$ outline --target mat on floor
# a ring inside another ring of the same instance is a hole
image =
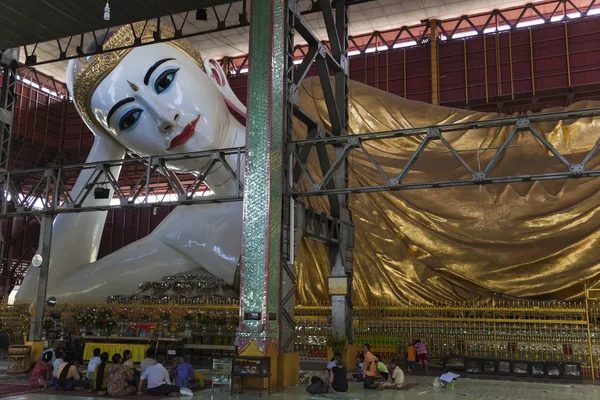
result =
[[[29,382],[25,383],[8,383],[0,382],[0,397],[4,397],[8,396],[24,394],[40,392],[43,390],[41,389],[35,389],[30,387]]]
[[[66,392],[62,391],[58,391],[52,388],[53,389],[48,389],[43,392],[45,394],[58,394],[65,397],[85,397],[103,399],[123,399],[123,397],[114,397],[107,395],[99,395],[96,393],[80,392],[72,391]],[[128,397],[134,398],[140,400],[149,400],[153,399],[155,400],[158,398],[155,396],[151,396],[147,394],[146,390],[144,390],[144,395],[139,397],[134,394]],[[202,388],[193,389],[193,393],[202,390]]]

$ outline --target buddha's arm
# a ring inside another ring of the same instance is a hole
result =
[[[83,266],[95,261],[97,256],[107,213],[106,211],[99,211],[70,214],[59,214],[54,221],[52,235],[49,276],[48,281],[49,285],[62,280]],[[97,136],[87,160],[89,162],[122,159],[125,154],[124,148],[111,139]],[[19,291],[18,299],[25,300],[32,298],[36,290],[39,269],[30,268],[26,277]],[[95,171],[91,169],[82,171],[77,180],[71,193],[71,197],[75,200],[82,191],[90,176]],[[108,199],[95,199],[93,195],[88,196],[84,202],[85,206],[109,205],[113,193],[112,189]],[[118,179],[120,167],[113,167],[111,170],[114,176]]]

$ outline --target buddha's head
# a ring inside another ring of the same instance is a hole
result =
[[[128,150],[141,156],[173,154],[206,150],[223,147],[230,123],[230,114],[217,85],[226,79],[222,70],[212,70],[207,74],[200,52],[183,39],[106,53],[93,56],[84,64],[70,64],[72,79],[72,94],[81,116],[95,133],[109,135]],[[104,50],[117,49],[132,43],[135,39],[131,26],[125,26],[112,35],[103,46]],[[133,24],[133,28],[142,42],[150,40],[156,29],[156,25]],[[161,37],[173,35],[173,29],[161,25]]]

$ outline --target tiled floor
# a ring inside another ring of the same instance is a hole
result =
[[[365,391],[360,384],[352,383],[349,392],[344,394],[313,396],[307,394],[304,387],[297,387],[272,393],[270,398],[277,399],[333,399],[366,400],[375,399],[392,400],[396,399],[409,400],[437,399],[450,400],[458,399],[465,400],[475,399],[480,400],[490,399],[499,400],[567,400],[572,399],[581,400],[596,399],[600,398],[600,387],[580,384],[557,384],[499,381],[463,379],[459,379],[454,390],[436,388],[432,386],[433,377],[408,376],[406,381],[420,383],[414,388],[407,391],[389,390],[381,391],[373,390]],[[209,389],[195,394],[194,399],[206,399],[223,400],[236,399],[241,400],[258,398],[257,395],[246,394],[234,395],[230,397],[228,393],[213,392]],[[55,395],[30,394],[5,398],[10,400],[88,400],[88,397],[66,397]],[[269,396],[263,395],[263,399]]]

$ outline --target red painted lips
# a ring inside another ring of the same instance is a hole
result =
[[[169,150],[173,148],[181,145],[185,143],[194,134],[196,126],[200,118],[199,115],[196,119],[187,124],[180,134],[175,137],[171,140],[170,144],[167,150]]]

